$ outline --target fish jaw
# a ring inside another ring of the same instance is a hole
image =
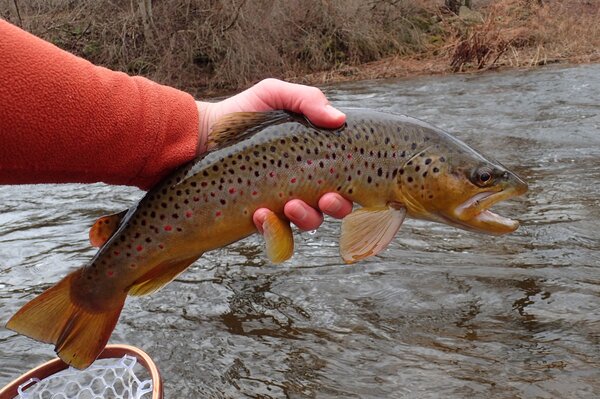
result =
[[[513,184],[508,185],[499,191],[486,191],[475,194],[457,207],[453,212],[452,219],[463,228],[493,235],[501,235],[513,232],[520,226],[519,222],[499,215],[489,210],[490,207],[499,202],[524,194],[528,189],[527,184],[515,176]]]

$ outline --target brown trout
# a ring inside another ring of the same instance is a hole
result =
[[[298,198],[315,207],[323,194],[333,191],[362,206],[343,219],[339,250],[343,260],[349,263],[377,254],[392,240],[406,216],[440,222],[468,230],[493,234],[513,232],[519,223],[500,216],[487,209],[497,202],[525,193],[528,187],[521,179],[498,163],[487,159],[457,139],[439,129],[413,118],[365,110],[348,110],[346,124],[335,131],[315,128],[305,118],[282,111],[231,114],[219,121],[209,135],[209,151],[176,171],[149,191],[139,203],[127,211],[98,219],[90,233],[91,243],[101,248],[92,260],[25,305],[9,320],[7,327],[37,340],[55,344],[55,350],[65,362],[83,369],[93,362],[105,346],[116,324],[127,295],[149,294],[170,282],[205,252],[228,245],[257,231],[251,218],[256,209],[265,207],[275,211],[263,224],[268,257],[276,263],[292,256],[293,240],[289,222],[283,217],[283,207],[289,199]]]

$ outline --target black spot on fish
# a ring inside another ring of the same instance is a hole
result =
[[[439,168],[435,167],[434,166],[433,171],[434,173],[438,173],[439,172]]]
[[[372,180],[371,176],[368,176],[367,181],[369,184],[373,181]]]
[[[428,165],[433,161],[429,158],[428,157],[425,161],[425,164]]]
[[[439,161],[443,163],[444,162],[446,161],[445,156],[444,158],[443,156],[439,158]]]
[[[226,200],[225,199],[221,199],[220,202],[223,206],[224,205],[226,204]]]
[[[383,173],[382,168],[378,168],[377,173],[377,175],[381,177]]]
[[[418,164],[415,168],[415,170],[417,173],[420,169],[420,167]]]
[[[407,179],[407,180],[410,184],[413,180],[413,178],[409,176]]]
[[[417,145],[416,143],[412,143],[411,145],[411,149],[414,150],[416,149]]]

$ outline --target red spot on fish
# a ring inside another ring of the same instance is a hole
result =
[[[270,173],[269,171],[269,176],[272,177],[276,176],[275,175],[275,174],[272,170]]]
[[[284,193],[283,192],[279,192],[279,196],[281,199],[284,195]]]
[[[323,181],[320,179],[318,180],[317,181],[318,184],[322,184]]]
[[[193,212],[188,210],[189,211],[186,211],[185,215],[187,218],[191,218],[193,214]]]
[[[134,269],[138,266],[135,264],[131,264],[128,266],[132,269]]]
[[[330,170],[329,170],[332,175],[335,171],[334,168],[330,168]]]
[[[197,202],[201,199],[197,196],[194,196],[193,199],[194,202]]]
[[[308,161],[307,159],[307,164],[310,165],[312,165],[313,161],[309,159]]]
[[[253,191],[252,194],[254,196],[258,195],[258,192],[257,191]]]
[[[113,252],[115,256],[119,256],[120,252],[119,251],[115,251]]]
[[[168,225],[167,224],[164,228],[165,231],[172,231],[172,226]]]
[[[290,182],[292,183],[296,183],[297,179],[295,177],[291,179]]]
[[[160,249],[164,249],[164,245],[163,244],[159,244],[158,246]]]
[[[328,147],[326,148],[331,148],[332,147],[331,144],[328,143],[326,146]]]
[[[353,156],[350,152],[347,156],[347,159],[352,159]]]
[[[215,197],[215,193],[213,192],[210,193],[211,197]]]
[[[113,277],[114,275],[114,271],[109,269],[106,273],[107,277]]]
[[[235,187],[234,189],[233,187],[229,189],[229,193],[232,194],[234,194],[236,192]]]
[[[215,215],[217,216],[215,217],[218,217],[222,215],[222,212],[221,211],[217,211]]]
[[[140,252],[143,250],[143,246],[139,245],[136,247],[136,249],[139,253]]]

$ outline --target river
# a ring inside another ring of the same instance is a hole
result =
[[[317,232],[296,234],[296,255],[289,261],[277,267],[266,262],[260,238],[255,236],[204,256],[174,282],[152,296],[129,299],[110,342],[137,345],[149,353],[162,372],[168,398],[600,398],[600,78],[600,64],[472,75],[348,83],[324,88],[336,106],[366,107],[410,115],[437,125],[503,163],[530,183],[527,195],[493,207],[501,214],[522,221],[519,231],[502,237],[485,236],[434,223],[408,220],[388,249],[378,256],[352,265],[344,265],[337,252],[340,222],[329,218]],[[136,188],[89,185],[0,186],[0,321],[2,325],[24,303],[94,255],[86,233],[96,217],[128,208],[143,195]],[[52,346],[36,342],[0,327],[0,387],[53,355]]]

